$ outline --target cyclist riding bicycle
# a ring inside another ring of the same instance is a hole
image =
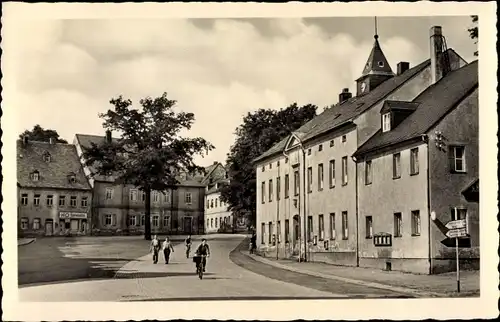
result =
[[[209,257],[210,255],[210,251],[209,246],[206,242],[206,238],[205,240],[203,237],[202,242],[198,247],[195,253],[195,256],[202,256],[203,272],[205,272],[206,264],[206,257]]]

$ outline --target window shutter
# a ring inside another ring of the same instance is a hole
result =
[[[448,149],[448,155],[449,171],[450,173],[454,173],[455,171],[455,164],[454,153],[454,149],[451,145]]]
[[[117,224],[116,215],[117,214],[113,214],[112,217],[112,225],[115,226]]]

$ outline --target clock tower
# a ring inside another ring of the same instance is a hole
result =
[[[394,77],[394,74],[382,50],[378,41],[379,36],[375,32],[375,41],[371,52],[365,65],[361,76],[356,80],[357,84],[357,96],[363,95],[371,91],[379,85],[390,78]]]

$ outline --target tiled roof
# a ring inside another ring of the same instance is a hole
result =
[[[387,132],[383,132],[380,130],[358,149],[354,156],[358,156],[382,147],[388,146],[418,137],[427,132],[434,124],[440,120],[463,99],[471,93],[478,85],[478,63],[475,61],[471,63],[451,72],[436,83],[428,88],[412,101],[419,104],[416,110],[411,114],[396,127]]]
[[[72,189],[81,189],[90,190],[91,188],[87,179],[85,176],[74,145],[70,144],[57,143],[51,144],[47,142],[29,141],[25,146],[22,141],[18,139],[17,144],[17,178],[19,186],[26,187]],[[35,170],[39,172],[39,180],[34,182],[31,178],[31,175]],[[76,179],[74,183],[70,183],[69,176],[74,175]],[[48,153],[50,156],[50,161],[46,162],[43,156]]]
[[[217,183],[229,183],[229,179],[221,179],[211,184],[211,186],[206,193],[207,194],[209,194],[220,191],[221,187],[219,186],[217,189]]]
[[[82,134],[76,134],[77,140],[81,146],[86,147],[90,147],[92,142],[98,145],[105,142],[105,136],[90,135]],[[178,186],[202,187],[204,187],[196,176],[189,176],[187,175],[184,180],[180,175],[175,178],[180,182]],[[100,176],[95,176],[94,180],[101,181],[113,182],[116,178],[115,176],[102,176],[98,175]],[[119,138],[112,137],[112,140],[119,140]],[[94,168],[89,170],[94,171]]]
[[[425,68],[430,65],[430,58],[420,64],[408,70],[402,74],[393,77],[384,82],[374,89],[365,95],[354,97],[340,104],[337,104],[321,113],[298,129],[297,132],[305,134],[301,141],[307,141],[349,122],[380,101],[420,72]],[[259,161],[281,152],[285,146],[288,136],[270,149],[254,160],[254,162]]]

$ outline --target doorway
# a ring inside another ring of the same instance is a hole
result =
[[[184,225],[183,229],[186,234],[192,234],[192,217],[184,217],[183,223]]]
[[[47,219],[45,223],[45,235],[48,236],[52,236],[53,234],[53,220],[49,219]]]

